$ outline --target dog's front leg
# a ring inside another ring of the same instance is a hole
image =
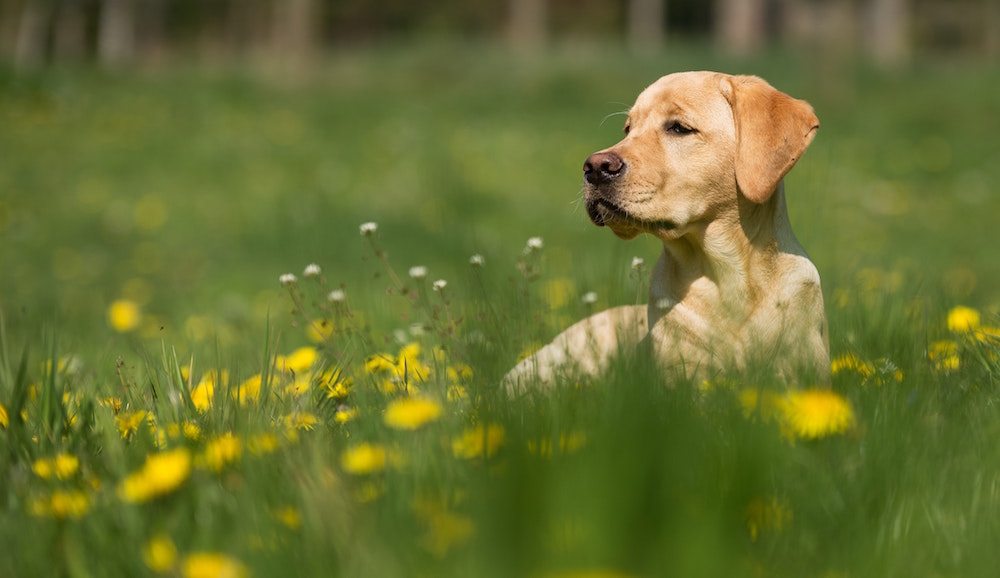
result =
[[[605,371],[616,354],[623,350],[633,350],[648,332],[647,305],[616,307],[591,316],[575,324],[561,333],[550,343],[516,365],[502,380],[502,385],[510,394],[522,391],[533,383],[549,387],[553,386],[557,377],[562,374],[596,376]]]

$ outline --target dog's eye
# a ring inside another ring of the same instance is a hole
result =
[[[692,128],[686,126],[676,121],[671,121],[665,124],[665,128],[666,132],[679,135],[685,135],[690,134],[696,132],[696,130]]]
[[[623,130],[625,135],[628,135],[630,131],[630,125],[628,124],[626,124]]]

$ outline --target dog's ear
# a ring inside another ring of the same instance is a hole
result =
[[[775,89],[761,78],[754,76],[726,76],[721,83],[721,90],[731,105],[734,116],[737,145],[735,163],[735,174],[738,187],[745,197],[756,203],[763,203],[772,195],[781,179],[790,171],[813,139],[820,124],[811,105],[802,100],[795,99]]]

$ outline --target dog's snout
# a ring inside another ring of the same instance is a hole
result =
[[[624,173],[626,166],[625,162],[617,153],[607,151],[592,154],[585,162],[583,167],[585,179],[588,183],[596,185],[609,182],[617,178]]]

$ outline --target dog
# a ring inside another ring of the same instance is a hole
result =
[[[648,305],[614,307],[576,323],[534,354],[517,364],[502,380],[507,392],[520,392],[532,384],[553,384],[560,374],[601,375],[619,353],[644,348],[664,371],[689,379],[708,379],[764,366],[787,383],[830,381],[828,328],[818,271],[794,236],[787,216],[783,180],[812,141],[820,125],[811,105],[780,92],[759,77],[700,71],[665,75],[643,91],[629,110],[621,142],[589,156],[583,166],[585,184],[583,196],[589,218],[599,227],[606,227],[626,241],[646,232],[662,242],[664,250],[652,272]]]

